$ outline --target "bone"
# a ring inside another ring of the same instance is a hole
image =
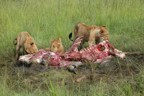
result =
[[[24,55],[19,57],[19,61],[26,62],[28,64],[32,63],[31,62],[30,57],[31,59],[33,55],[31,54],[27,54],[29,55]]]
[[[76,79],[76,82],[79,83],[83,80],[86,79],[86,75],[84,75]]]

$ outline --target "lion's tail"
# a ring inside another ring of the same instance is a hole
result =
[[[72,36],[72,31],[69,35],[69,39],[72,41],[73,41]]]
[[[17,39],[16,37],[13,41],[13,44],[16,45],[17,43]]]

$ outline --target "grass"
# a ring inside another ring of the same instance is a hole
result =
[[[0,86],[1,91],[0,94],[2,96],[6,96],[10,94],[16,96],[42,96],[46,95],[55,96],[74,96],[76,95],[89,96],[89,95],[94,96],[142,96],[144,88],[143,81],[144,83],[144,77],[143,73],[144,71],[141,62],[141,66],[138,62],[140,73],[134,76],[135,77],[131,76],[130,79],[127,77],[125,78],[120,76],[118,77],[122,79],[118,79],[114,82],[108,83],[100,80],[91,84],[91,82],[79,85],[71,84],[68,86],[63,85],[61,86],[56,86],[51,83],[45,85],[47,86],[44,91],[38,87],[34,88],[31,86],[28,87],[20,82],[25,78],[22,76],[17,76],[11,81],[12,76],[9,76],[7,67],[8,67],[10,62],[7,62],[12,59],[14,55],[14,47],[12,42],[18,33],[22,31],[28,31],[34,38],[38,47],[38,48],[42,48],[49,47],[50,41],[57,37],[61,37],[66,50],[70,46],[72,42],[68,38],[68,34],[73,31],[74,25],[79,22],[83,22],[89,25],[105,25],[109,29],[110,35],[110,42],[117,48],[123,51],[128,51],[132,52],[135,51],[144,52],[143,47],[144,49],[144,42],[143,38],[144,34],[144,5],[143,7],[144,1],[142,0],[40,0],[42,1],[36,0],[0,0],[0,54],[1,66],[6,64],[6,69],[2,67],[0,83],[2,83]],[[18,90],[16,86],[20,85]],[[134,63],[134,61],[131,61],[130,64]],[[16,91],[20,90],[21,92]],[[16,88],[15,90],[12,88]]]

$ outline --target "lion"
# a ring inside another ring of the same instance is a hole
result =
[[[21,47],[22,48],[24,56],[26,54],[32,54],[38,52],[38,49],[33,38],[32,37],[28,32],[20,32],[17,36],[15,40],[14,46],[15,44],[16,46],[16,54],[15,59],[18,60],[20,51]]]
[[[95,44],[96,42],[96,44],[103,40],[108,40],[109,38],[109,33],[106,27],[104,26],[97,26],[95,25],[89,26],[83,23],[80,23],[76,24],[76,25],[74,29],[74,34],[73,32],[74,36],[74,41],[77,37],[82,36],[83,36],[82,44],[81,45],[85,43],[86,42],[88,42],[88,45],[91,46]],[[69,39],[72,41],[73,41],[72,38],[72,31],[69,35]]]
[[[55,40],[51,41],[50,48],[47,48],[44,50],[49,51],[56,52],[60,54],[63,54],[64,52],[64,48],[62,43],[61,38],[56,38],[58,39],[53,39]]]

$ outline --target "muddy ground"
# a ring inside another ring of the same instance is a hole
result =
[[[138,74],[144,65],[144,55],[129,55],[124,59],[122,60],[118,58],[114,58],[109,62],[104,64],[100,64],[86,63],[83,65],[77,68],[76,73],[76,74],[67,70],[66,68],[58,68],[52,67],[46,70],[43,70],[45,66],[37,64],[33,64],[30,66],[20,65],[16,65],[13,61],[13,59],[5,60],[3,58],[3,63],[2,61],[0,65],[1,67],[1,75],[5,73],[3,72],[6,72],[10,79],[11,77],[14,81],[19,80],[24,83],[27,84],[33,84],[38,85],[36,84],[41,84],[41,86],[44,86],[44,82],[43,84],[42,81],[53,81],[58,83],[59,84],[83,83],[90,83],[102,80],[108,82],[114,81],[122,77],[126,78],[130,78],[136,74]]]

